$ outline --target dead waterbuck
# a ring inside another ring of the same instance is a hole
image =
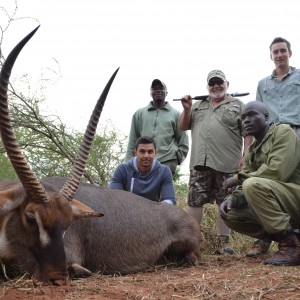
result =
[[[103,189],[99,187],[85,183],[80,183],[75,198],[93,209],[104,213],[104,217],[81,220],[72,223],[66,232],[64,242],[69,270],[77,276],[87,276],[94,272],[101,272],[105,274],[126,274],[143,270],[158,263],[163,256],[177,257],[182,258],[190,265],[198,265],[197,255],[199,251],[199,227],[193,217],[179,207],[161,202],[155,202],[125,191]],[[45,179],[44,183],[59,189],[64,183],[64,178],[53,177]]]
[[[2,140],[8,156],[20,180],[0,183],[0,259],[5,264],[16,264],[33,276],[35,280],[59,285],[65,284],[68,277],[66,258],[63,241],[63,237],[72,220],[93,217],[99,217],[104,214],[94,211],[82,203],[73,199],[82,176],[101,112],[111,85],[118,70],[113,74],[102,93],[95,107],[86,130],[78,155],[72,169],[71,174],[60,190],[46,190],[42,183],[36,178],[19,146],[12,128],[8,107],[8,86],[10,74],[15,61],[23,47],[37,31],[38,27],[20,42],[10,53],[2,67],[0,77],[0,128]]]
[[[1,73],[0,124],[2,139],[9,157],[21,181],[15,182],[3,182],[0,186],[0,258],[4,262],[17,264],[30,273],[38,280],[58,284],[66,283],[67,269],[77,276],[87,276],[94,272],[125,274],[142,270],[154,265],[165,255],[178,256],[184,258],[189,264],[196,265],[198,261],[196,255],[199,250],[199,227],[192,217],[179,207],[163,203],[154,202],[125,191],[110,190],[79,182],[82,175],[94,133],[90,134],[90,127],[95,128],[94,113],[93,114],[84,139],[69,179],[54,177],[38,181],[20,150],[13,132],[8,112],[7,101],[7,89],[9,74],[16,56],[34,32],[21,42],[7,59]],[[108,83],[99,100],[95,110],[100,115],[102,107],[117,70]],[[88,218],[101,215],[105,213],[103,218]]]

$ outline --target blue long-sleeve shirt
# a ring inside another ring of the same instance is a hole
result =
[[[259,81],[256,96],[256,100],[263,102],[268,106],[270,115],[269,119],[271,124],[272,121],[276,124],[288,124],[293,125],[300,126],[300,69],[296,69],[295,67],[290,67],[288,74],[281,80],[277,79],[275,75],[275,71],[273,71],[272,75],[266,77]]]
[[[111,181],[109,185],[109,189],[115,189],[128,191],[146,198],[153,201],[162,201],[176,205],[175,191],[172,178],[172,174],[168,166],[163,165],[155,158],[150,171],[146,173],[141,173],[138,169],[137,164],[136,157],[132,157],[128,162],[120,164],[116,169],[114,173]]]

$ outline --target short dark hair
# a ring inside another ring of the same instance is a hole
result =
[[[139,137],[137,140],[135,145],[135,149],[137,149],[140,144],[153,144],[156,151],[156,144],[155,140],[151,137],[147,136],[141,136],[143,137]]]
[[[271,52],[271,49],[274,44],[283,42],[287,44],[288,51],[290,52],[291,50],[291,46],[290,42],[285,39],[281,37],[276,37],[271,43],[269,48]]]

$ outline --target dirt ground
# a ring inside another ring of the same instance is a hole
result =
[[[156,299],[244,299],[300,299],[300,266],[294,267],[283,267],[267,266],[263,264],[263,259],[252,259],[239,255],[227,256],[207,256],[201,259],[200,267],[179,267],[174,265],[158,266],[144,272],[122,276],[108,276],[97,274],[85,279],[70,280],[68,286],[59,287],[51,286],[40,286],[34,287],[31,280],[25,277],[1,283],[0,298],[7,300],[26,299],[45,300],[54,299],[58,300],[77,299],[85,300],[124,299],[137,299],[141,300]]]

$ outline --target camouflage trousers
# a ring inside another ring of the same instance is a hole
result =
[[[223,202],[225,197],[227,194],[222,185],[223,181],[228,177],[232,177],[236,173],[226,173],[217,171],[208,167],[202,167],[198,169],[190,171],[189,188],[188,201],[188,205],[194,207],[200,207],[207,203],[215,203],[219,205]]]

